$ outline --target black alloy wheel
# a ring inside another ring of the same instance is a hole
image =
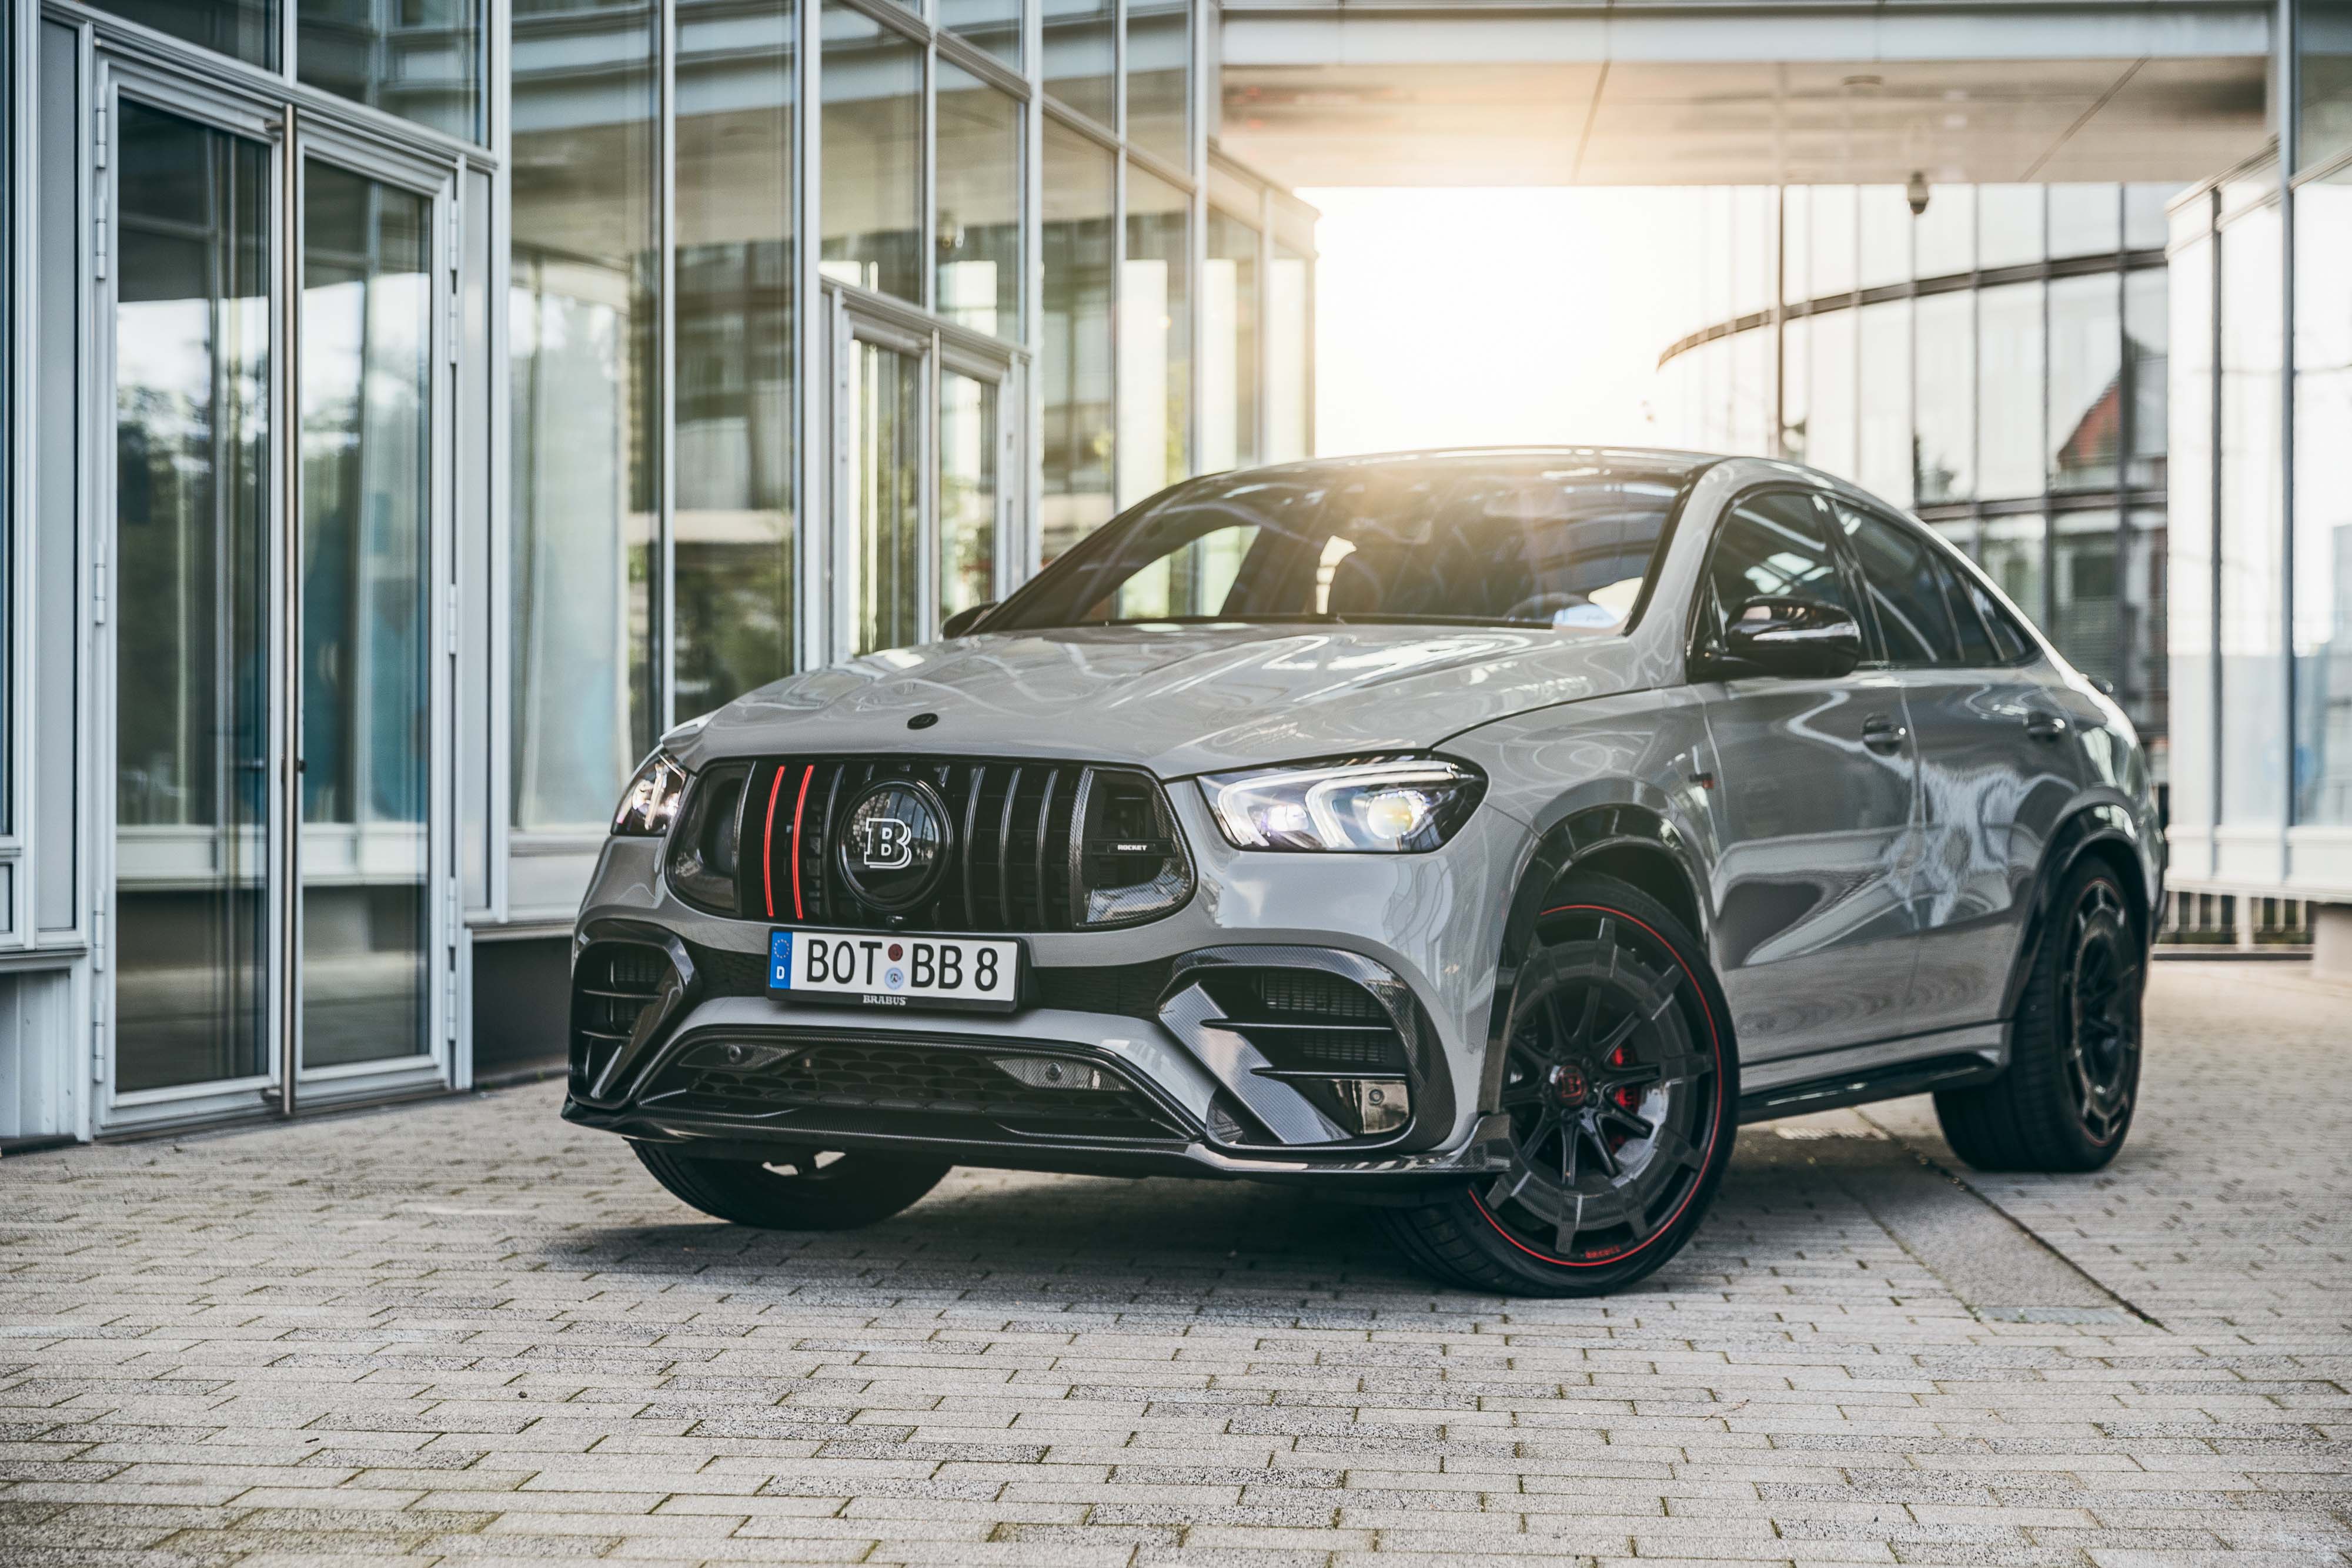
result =
[[[1514,980],[1495,1107],[1510,1124],[1510,1168],[1437,1205],[1390,1212],[1401,1240],[1423,1266],[1465,1285],[1520,1294],[1583,1295],[1615,1290],[1666,1262],[1695,1231],[1729,1159],[1738,1077],[1726,1007],[1696,938],[1654,900],[1613,879],[1580,878],[1553,899]]]
[[[2147,975],[2147,936],[2115,871],[2102,859],[2077,862],[2053,897],[2030,960],[2032,966],[2011,1030],[2011,1061],[2003,1075],[1987,1085],[1939,1092],[1935,1101],[1946,1139],[1964,1161],[1982,1170],[2093,1171],[2111,1162],[2125,1142],[2136,1107],[2142,1054],[2142,1006]]]
[[[883,1219],[912,1205],[935,1186],[952,1167],[948,1164],[880,1152],[780,1151],[767,1162],[694,1158],[684,1146],[631,1141],[640,1162],[675,1196],[708,1215],[738,1224],[779,1230],[826,1230],[854,1228]]]

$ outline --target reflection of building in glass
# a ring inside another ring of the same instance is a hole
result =
[[[2168,448],[2165,185],[1936,185],[1916,216],[1901,186],[1716,187],[1705,193],[1700,321],[1663,355],[1656,413],[1666,438],[1701,449],[1780,455],[1837,473],[1915,510],[1977,559],[2079,668],[2113,685],[2162,763],[2166,755],[2165,560]]]

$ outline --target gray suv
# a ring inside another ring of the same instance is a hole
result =
[[[1307,1186],[1376,1206],[1405,1256],[1441,1278],[1486,1291],[1556,1296],[1611,1291],[1657,1269],[1701,1223],[1742,1122],[1930,1092],[1954,1149],[1984,1168],[2087,1171],[2112,1159],[2128,1131],[2139,1072],[2140,999],[2163,859],[2146,756],[2122,711],[2050,647],[1973,565],[1914,520],[1838,479],[1779,462],[1628,450],[1513,448],[1310,462],[1187,481],[1124,513],[1004,601],[954,618],[940,641],[785,679],[668,734],[629,787],[578,921],[566,1117],[625,1136],[654,1176],[690,1205],[732,1222],[791,1229],[853,1227],[905,1208],[958,1164],[1055,1172],[1240,1178]]]

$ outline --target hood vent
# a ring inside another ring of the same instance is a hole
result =
[[[734,911],[744,918],[797,924],[978,933],[1035,933],[1108,928],[1143,923],[1173,912],[1190,899],[1194,876],[1171,810],[1157,781],[1134,770],[1066,763],[891,758],[762,759],[751,766],[742,798]],[[842,874],[837,857],[852,800],[871,785],[894,779],[925,782],[947,809],[946,854],[937,884],[915,905],[890,913],[866,904]]]

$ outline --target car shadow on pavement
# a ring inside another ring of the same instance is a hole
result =
[[[1424,1312],[1434,1290],[1390,1244],[1375,1210],[1291,1187],[1240,1182],[1106,1179],[961,1169],[914,1207],[880,1224],[847,1232],[776,1232],[703,1219],[571,1229],[543,1238],[546,1268],[667,1280],[669,1299],[752,1291],[846,1304],[934,1293],[961,1309],[1064,1310],[1087,1306],[1194,1311],[1221,1298],[1233,1309],[1297,1315],[1303,1309],[1372,1311],[1387,1297],[1410,1298]],[[1918,1168],[1916,1157],[1898,1142],[1843,1136],[1791,1142],[1763,1127],[1744,1133],[1713,1214],[1684,1254],[1622,1295],[1718,1291],[1780,1250],[1893,1244],[1853,1193],[1876,1166]],[[1463,1303],[1497,1299],[1444,1289],[1444,1297]],[[1965,1191],[1947,1186],[1951,1204],[1974,1205]]]

